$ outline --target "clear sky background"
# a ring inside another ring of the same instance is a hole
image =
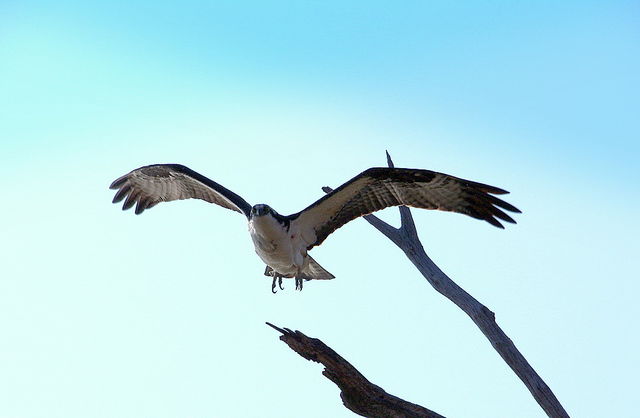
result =
[[[352,221],[311,254],[338,278],[330,282],[309,282],[300,294],[289,280],[276,296],[252,247],[243,216],[197,200],[163,204],[138,217],[111,204],[110,181],[143,164],[180,162],[237,192],[252,203],[267,203],[283,214],[295,213],[322,195],[321,186],[337,186],[368,167],[384,165],[387,148],[398,166],[427,168],[502,187],[512,192],[506,199],[524,211],[505,231],[460,215],[427,211],[413,211],[425,249],[446,273],[496,313],[497,320],[573,417],[637,415],[637,375],[640,370],[638,242],[640,194],[640,8],[635,1],[538,1],[534,2],[232,1],[3,1],[0,7],[0,418],[159,417],[349,417],[333,384],[321,375],[321,367],[294,354],[264,322],[300,330],[323,340],[386,391],[451,417],[542,417],[544,413],[466,315],[433,290],[397,248],[363,220]],[[396,209],[381,214],[397,225]]]

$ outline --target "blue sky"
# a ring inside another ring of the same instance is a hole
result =
[[[384,150],[388,148],[398,166],[428,168],[511,190],[507,200],[524,211],[504,232],[460,215],[413,211],[426,250],[445,272],[496,313],[497,320],[573,416],[630,416],[635,412],[638,336],[637,278],[640,132],[640,38],[638,6],[635,2],[337,2],[50,2],[6,1],[0,4],[0,154],[3,191],[0,250],[0,417],[298,417],[354,416],[341,406],[337,388],[320,374],[321,368],[292,353],[263,322],[294,328],[322,339],[387,391],[451,417],[538,417],[544,415],[521,384],[466,316],[427,285],[397,248],[361,220],[349,224],[312,252],[314,257],[338,278],[328,283],[309,283],[300,294],[287,282],[285,291],[272,296],[261,262],[254,254],[243,217],[196,200],[162,205],[138,217],[111,204],[110,181],[134,168],[159,161],[183,163],[235,191],[252,203],[266,202],[283,214],[294,213],[321,196],[320,186],[337,186],[370,166],[384,165]],[[386,210],[381,216],[397,225],[397,210]]]

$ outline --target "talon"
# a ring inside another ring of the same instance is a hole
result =
[[[281,290],[285,290],[284,289],[282,285],[282,277],[281,275],[278,279],[278,285]],[[275,278],[274,280],[274,286],[275,284]]]
[[[275,290],[276,286],[276,279],[278,279],[274,276],[272,283],[272,288],[271,290],[273,294],[275,294],[278,292]]]

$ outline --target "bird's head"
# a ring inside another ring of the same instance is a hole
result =
[[[252,207],[251,213],[251,217],[258,217],[274,213],[273,209],[269,206],[265,204],[257,204]]]

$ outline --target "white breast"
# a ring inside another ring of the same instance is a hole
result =
[[[253,241],[256,253],[264,262],[278,272],[285,275],[295,275],[300,268],[303,268],[306,256],[305,246],[301,241],[297,233],[293,230],[289,230],[270,215],[253,218],[249,223],[249,232]]]

